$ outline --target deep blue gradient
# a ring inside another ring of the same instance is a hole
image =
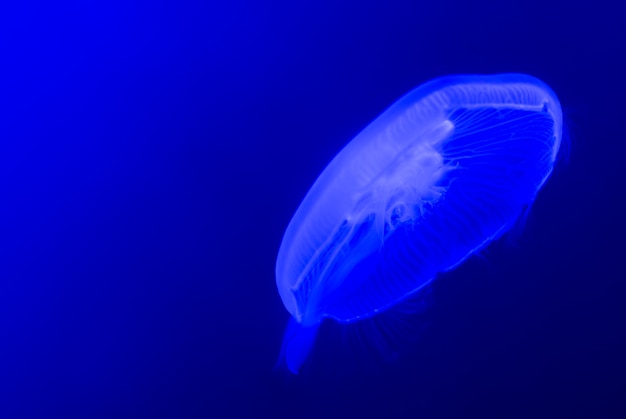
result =
[[[106,2],[6,3],[0,14],[0,215],[0,418],[26,418],[387,417],[624,417],[626,364],[625,199],[623,100],[626,95],[626,33],[624,11],[612,2],[530,1],[516,2],[243,2]],[[540,192],[518,239],[505,249],[494,248],[434,282],[426,327],[404,357],[375,369],[355,369],[336,374],[350,350],[340,340],[358,336],[358,330],[330,323],[320,326],[315,347],[298,377],[284,377],[273,370],[288,316],[275,289],[275,261],[283,233],[306,192],[337,151],[404,93],[427,81],[448,74],[497,74],[528,73],[546,82],[559,96],[572,145],[568,160],[558,167]]]

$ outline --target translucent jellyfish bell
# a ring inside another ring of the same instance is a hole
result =
[[[292,317],[283,341],[282,357],[291,371],[296,373],[307,357],[322,319],[329,318],[345,323],[367,318],[393,306],[423,288],[439,273],[452,269],[512,227],[520,216],[533,202],[538,191],[551,174],[562,138],[562,116],[559,101],[550,88],[536,78],[520,74],[446,76],[421,85],[396,102],[345,146],[320,175],[300,205],[287,228],[277,257],[276,280],[281,299]]]

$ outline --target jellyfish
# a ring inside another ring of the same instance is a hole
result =
[[[278,253],[276,265],[276,281],[281,300],[291,316],[282,341],[281,358],[291,372],[297,374],[312,348],[321,322],[325,319],[348,323],[370,318],[391,308],[427,287],[440,274],[453,269],[511,229],[532,204],[537,194],[552,173],[562,140],[562,114],[558,98],[547,85],[532,76],[520,74],[464,75],[442,77],[419,86],[395,102],[342,149],[314,182],[286,228]]]

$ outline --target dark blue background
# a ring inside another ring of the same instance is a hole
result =
[[[0,17],[1,60],[0,177],[0,418],[189,417],[624,417],[626,412],[626,321],[624,123],[626,88],[626,14],[618,2],[539,1],[475,2],[193,2],[96,2],[4,5]],[[326,358],[337,348],[337,328],[324,327],[307,371],[291,380],[272,373],[287,316],[274,286],[274,262],[284,229],[310,185],[336,152],[395,99],[427,80],[447,74],[525,72],[546,81],[560,97],[571,139],[571,155],[541,192],[518,245],[488,253],[485,262],[473,262],[435,283],[427,327],[414,347],[396,363],[333,375]]]

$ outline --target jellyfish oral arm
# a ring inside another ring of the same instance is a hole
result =
[[[285,331],[278,362],[282,366],[286,366],[291,373],[296,374],[298,373],[302,365],[307,358],[314,344],[319,328],[319,323],[311,326],[304,326],[291,317]]]

